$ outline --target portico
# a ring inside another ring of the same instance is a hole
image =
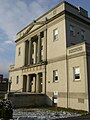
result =
[[[24,62],[25,60],[24,64],[25,66],[29,65],[33,65],[38,64],[42,62],[43,58],[45,59],[45,55],[44,54],[45,49],[44,42],[46,41],[44,36],[45,32],[43,31],[41,32],[36,35],[32,37],[28,40],[25,41],[25,58]]]
[[[38,93],[44,93],[45,92],[44,88],[45,82],[44,81],[46,80],[42,79],[46,77],[44,77],[44,73],[41,72],[36,74],[35,73],[33,74],[23,75],[23,88],[22,86],[23,90],[21,91],[25,92]]]

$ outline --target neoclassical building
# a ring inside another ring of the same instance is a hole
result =
[[[70,108],[84,110],[89,111],[90,107],[90,99],[89,101],[90,95],[90,19],[88,16],[88,12],[84,9],[80,7],[76,7],[67,2],[63,2],[58,5],[34,21],[19,32],[17,33],[16,38],[16,50],[15,65],[11,65],[10,67],[9,74],[9,78],[12,82],[11,88],[11,92],[16,91],[20,92],[46,94],[47,98],[46,99],[47,104],[52,106],[53,104],[57,103],[57,106],[60,107]]]

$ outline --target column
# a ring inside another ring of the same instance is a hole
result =
[[[24,58],[24,65],[26,65],[26,40],[25,42],[25,48],[24,55],[25,53]]]
[[[32,74],[30,74],[29,77],[29,92],[32,92]]]
[[[36,93],[40,92],[39,91],[39,74],[36,74]]]
[[[34,75],[33,77],[32,86],[32,92],[34,92],[35,94],[36,90],[36,81],[35,83],[36,79]]]
[[[41,52],[41,48],[40,50],[41,46],[41,41],[40,34],[38,34],[38,63],[40,62]]]
[[[29,76],[30,78],[29,74],[27,77],[27,81],[26,92],[30,91],[29,90]]]
[[[47,57],[47,28],[44,32],[44,61],[46,61]]]
[[[46,75],[45,70],[42,74],[42,92],[45,93],[46,91],[46,82],[45,73]]]
[[[28,65],[28,58],[29,46],[29,42],[28,39],[25,43],[25,65]]]
[[[24,45],[23,51],[24,49],[23,54],[24,54],[23,59],[23,67],[25,64],[25,48],[26,50],[25,45],[26,45],[25,42],[23,43]]]
[[[36,42],[34,42],[34,64],[36,64],[36,54],[37,56],[36,49]]]
[[[22,83],[21,87],[22,86],[21,92],[23,92],[23,75],[21,75],[21,82],[22,80],[21,85]]]
[[[29,46],[28,59],[28,65],[32,64],[31,63],[31,43],[32,45],[31,40],[30,38],[29,42]]]

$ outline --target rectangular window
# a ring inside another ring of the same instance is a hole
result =
[[[53,41],[57,41],[58,39],[58,29],[57,28],[53,30]]]
[[[72,25],[70,25],[70,34],[71,36],[75,36],[75,27]]]
[[[83,30],[81,30],[81,40],[85,40],[85,31]]]
[[[21,54],[21,47],[19,47],[18,52],[18,56],[22,55]]]
[[[20,83],[19,82],[19,76],[17,76],[16,79],[16,84]]]
[[[74,81],[79,81],[80,79],[80,68],[78,67],[74,67]]]
[[[57,82],[58,80],[58,70],[53,70],[53,82]]]

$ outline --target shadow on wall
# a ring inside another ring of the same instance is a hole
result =
[[[24,93],[10,93],[9,96],[9,100],[11,100],[13,104],[13,107],[16,108],[21,108],[26,107],[24,108],[31,107],[38,107],[43,106],[41,107],[45,106],[43,107],[48,106],[52,106],[56,105],[52,102],[54,101],[52,100],[47,96],[44,94],[40,94],[30,93],[32,94],[28,93],[30,94]]]

